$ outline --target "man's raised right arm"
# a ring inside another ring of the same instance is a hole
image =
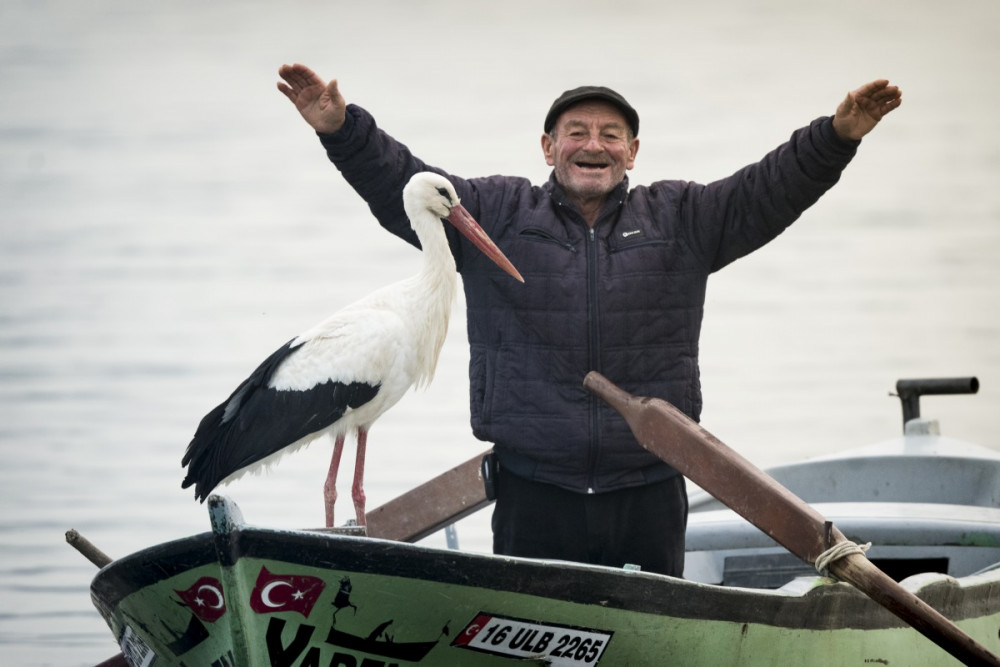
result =
[[[351,187],[365,200],[373,214],[383,227],[414,245],[418,243],[402,205],[402,190],[414,173],[430,170],[446,175],[443,171],[430,167],[412,154],[406,146],[379,129],[370,114],[356,105],[348,105],[339,91],[336,80],[327,83],[308,67],[297,64],[282,66],[278,71],[283,81],[277,84],[278,90],[292,102],[304,120],[315,130],[330,159]]]

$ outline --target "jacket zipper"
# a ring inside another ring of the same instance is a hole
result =
[[[594,227],[589,227],[587,238],[587,273],[589,297],[588,302],[588,333],[590,370],[596,370],[600,373],[600,339],[597,268],[597,249],[596,236]],[[590,438],[588,456],[588,463],[587,494],[594,494],[595,474],[599,444],[599,400],[592,394],[589,398],[589,426]]]

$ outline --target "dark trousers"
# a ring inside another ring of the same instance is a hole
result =
[[[629,564],[640,566],[643,571],[682,577],[684,563],[684,539],[688,509],[685,480],[679,475],[661,482],[600,494],[579,494],[548,484],[531,481],[502,470],[496,479],[496,501],[492,521],[495,554],[562,560],[619,567]]]

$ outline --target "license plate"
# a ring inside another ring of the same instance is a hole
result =
[[[578,667],[597,665],[609,643],[613,633],[599,630],[504,617],[480,612],[463,630],[452,643],[453,646],[520,659],[531,658],[535,659],[544,658],[553,666]]]

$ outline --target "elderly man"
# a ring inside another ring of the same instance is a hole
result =
[[[524,275],[524,285],[507,279],[461,236],[447,232],[466,293],[470,367],[471,426],[476,437],[493,444],[498,466],[496,504],[493,517],[494,551],[499,554],[578,561],[620,567],[627,564],[674,576],[682,576],[687,505],[684,479],[677,471],[639,447],[624,420],[581,387],[587,371],[599,371],[630,392],[664,398],[697,421],[702,407],[698,361],[698,346],[708,275],[773,240],[834,184],[855,153],[861,138],[902,101],[899,89],[880,79],[849,93],[833,115],[816,119],[758,162],[708,185],[670,179],[630,188],[626,175],[638,153],[639,114],[621,95],[605,87],[587,86],[567,91],[553,103],[544,120],[540,147],[553,175],[541,186],[516,177],[462,178],[428,165],[383,131],[362,107],[347,104],[334,80],[327,83],[303,64],[281,67],[279,87],[317,134],[331,161],[368,204],[382,226],[411,243],[417,242],[402,208],[401,190],[413,173],[431,169],[451,179],[463,203]]]

